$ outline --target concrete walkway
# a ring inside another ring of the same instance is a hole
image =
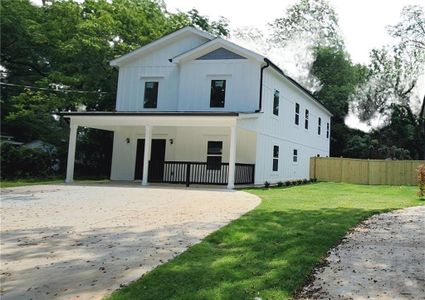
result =
[[[1,299],[97,299],[111,292],[120,286],[136,279],[148,271],[178,255],[207,235],[252,209],[261,201],[255,196],[244,192],[215,189],[193,189],[162,187],[143,188],[139,186],[81,185],[45,185],[1,190]]]
[[[373,299],[383,300],[425,299],[425,206],[420,207],[414,207],[374,216],[364,222],[352,232],[348,234],[339,246],[331,250],[326,261],[327,266],[318,270],[312,283],[303,289],[300,299],[350,299],[354,300]]]

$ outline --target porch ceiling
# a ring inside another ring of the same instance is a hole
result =
[[[69,118],[71,125],[83,126],[108,130],[114,130],[115,127],[120,126],[144,126],[148,125],[153,126],[170,126],[203,127],[229,127],[236,126],[237,119],[240,118],[238,113],[228,112],[200,113],[194,113],[190,112],[184,113],[158,113],[156,112],[152,113],[148,112],[144,113],[120,112],[119,113],[111,112],[77,113],[64,113],[62,114],[65,118]]]

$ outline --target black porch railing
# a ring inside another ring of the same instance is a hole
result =
[[[186,184],[188,186],[191,184],[213,184],[224,185],[228,183],[228,177],[229,163],[222,163],[219,165],[210,166],[205,162],[192,162],[170,161],[161,162],[151,161],[149,163],[148,181],[151,182],[174,183]],[[249,164],[235,163],[235,184],[254,184],[255,164]]]

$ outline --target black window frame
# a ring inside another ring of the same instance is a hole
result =
[[[305,109],[305,127],[304,125],[305,129],[307,129],[308,131],[309,127],[309,110],[307,109]]]
[[[279,110],[280,96],[280,92],[278,90],[274,90],[273,101],[273,115],[279,116]]]
[[[223,145],[223,141],[207,141],[207,170],[221,170],[222,161]],[[213,150],[215,149],[220,149],[218,150]],[[213,146],[215,143],[215,147]]]
[[[298,163],[298,149],[293,149],[293,163]]]
[[[278,145],[274,145],[273,148],[273,153],[272,170],[274,172],[278,172],[279,166],[279,147]]]
[[[321,117],[318,117],[318,135],[321,135]]]
[[[213,79],[211,80],[210,91],[210,108],[224,108],[225,106],[226,85],[226,80],[224,79]],[[217,87],[216,82],[220,82],[222,81],[223,82],[222,91],[217,91],[216,89]]]
[[[159,81],[145,81],[144,87],[144,91],[143,108],[157,108],[158,102],[158,101]],[[149,88],[148,87],[149,84],[153,84],[153,92],[147,92]]]
[[[326,138],[329,139],[330,129],[330,125],[328,121],[327,123],[327,127]]]
[[[299,103],[295,103],[295,125],[299,125],[299,121],[300,117],[299,118],[300,107]]]

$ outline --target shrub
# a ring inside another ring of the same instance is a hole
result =
[[[317,179],[315,178],[311,178],[310,181],[310,182],[314,183],[317,182]]]
[[[305,179],[304,180],[303,178],[302,183],[305,184],[309,183],[309,180]]]
[[[278,187],[281,187],[285,184],[281,181],[279,181],[277,184]]]
[[[298,181],[297,179],[297,184],[300,185],[303,183],[303,180],[299,179]]]
[[[1,178],[6,179],[36,178],[46,177],[54,175],[54,166],[57,162],[56,155],[36,149],[13,145],[8,143],[3,143],[1,146]]]
[[[270,187],[270,183],[267,181],[265,181],[264,186],[265,188],[269,188]]]
[[[286,181],[285,184],[285,186],[290,186],[292,184],[291,181]]]
[[[417,193],[417,195],[421,198],[423,198],[425,195],[425,165],[421,164],[423,165],[419,165],[417,169],[417,179],[419,190]]]

